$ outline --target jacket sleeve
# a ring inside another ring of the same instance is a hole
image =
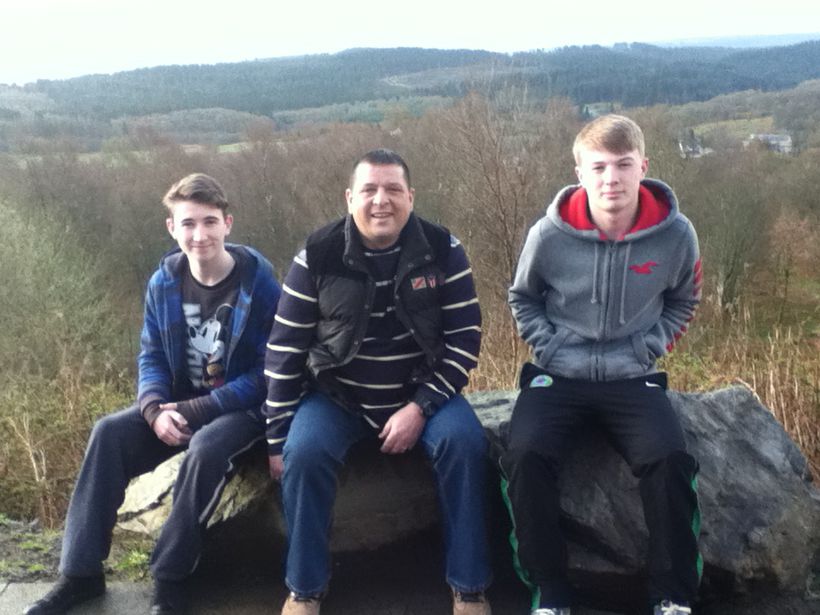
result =
[[[149,282],[145,300],[143,326],[140,339],[140,351],[137,359],[138,367],[138,402],[143,415],[150,424],[157,414],[153,411],[159,403],[165,403],[171,400],[171,395],[173,376],[163,345],[157,317],[157,305],[155,293],[155,286],[158,282],[155,276]]]
[[[281,454],[293,416],[304,393],[307,381],[306,370],[308,351],[313,341],[319,315],[316,289],[306,261],[303,250],[294,259],[283,286],[283,292],[267,345],[264,374],[267,382],[267,398],[262,410],[266,418],[266,430],[269,454]]]
[[[672,253],[680,256],[679,266],[676,270],[676,277],[670,281],[670,285],[663,295],[663,308],[659,320],[645,335],[646,345],[656,359],[672,350],[675,344],[687,331],[689,322],[693,319],[697,307],[701,299],[702,287],[702,267],[697,236],[693,226],[687,220],[687,229],[679,248]]]
[[[547,253],[543,231],[543,223],[539,222],[530,229],[518,262],[514,281],[508,292],[508,300],[519,334],[525,342],[531,346],[536,357],[540,356],[556,331],[546,314],[545,294],[548,290],[542,260]]]
[[[457,239],[451,236],[451,244],[443,284],[440,292],[445,352],[442,357],[434,367],[432,376],[421,383],[413,397],[413,401],[434,411],[438,409],[467,384],[469,377],[469,371],[476,367],[481,343],[481,314],[470,265],[463,247]]]

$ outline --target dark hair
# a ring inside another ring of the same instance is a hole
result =
[[[358,159],[353,166],[349,181],[349,187],[352,188],[354,182],[356,170],[360,164],[365,163],[373,165],[397,165],[401,167],[408,187],[409,189],[411,185],[410,173],[408,165],[400,155],[390,149],[380,148],[369,151]]]
[[[192,201],[204,205],[211,205],[221,210],[224,216],[229,205],[224,189],[214,178],[202,173],[194,173],[183,178],[174,184],[165,195],[162,202],[173,214],[173,205],[182,201]]]

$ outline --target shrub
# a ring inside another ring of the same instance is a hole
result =
[[[125,354],[124,328],[117,318],[116,307],[98,283],[100,265],[96,258],[76,244],[70,228],[60,227],[48,219],[26,216],[0,203],[0,214],[5,222],[0,229],[0,277],[4,282],[4,292],[0,294],[0,312],[5,318],[0,333],[0,491],[6,496],[0,499],[0,511],[14,517],[39,517],[44,524],[51,526],[60,523],[90,428],[95,416],[123,404],[130,379],[117,359]]]

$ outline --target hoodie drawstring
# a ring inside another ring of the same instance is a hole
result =
[[[594,261],[593,276],[592,291],[591,304],[598,304],[598,261],[599,259],[598,254],[599,244],[596,240],[594,243]]]
[[[626,251],[624,259],[620,303],[619,324],[622,325],[626,324],[625,317],[625,302],[627,282],[627,277],[631,252],[631,242],[626,242]]]

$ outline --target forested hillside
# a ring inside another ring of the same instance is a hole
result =
[[[104,118],[166,112],[204,107],[219,107],[264,115],[283,110],[322,106],[328,104],[382,98],[407,94],[406,88],[390,84],[385,78],[406,73],[504,61],[503,55],[480,51],[452,51],[406,48],[402,49],[355,49],[331,55],[316,55],[211,65],[164,66],[106,75],[93,75],[59,81],[39,81],[26,90],[44,94],[54,101],[61,112]]]
[[[106,75],[94,75],[59,81],[40,81],[25,89],[48,96],[62,113],[108,118],[208,107],[219,107],[264,115],[278,111],[416,94],[459,95],[475,86],[476,79],[492,89],[517,82],[528,85],[542,96],[566,96],[581,104],[611,99],[629,106],[704,100],[728,92],[751,89],[772,90],[787,88],[807,79],[820,77],[820,40],[786,47],[746,50],[722,48],[664,48],[643,44],[621,45],[613,47],[570,47],[548,52],[517,53],[511,56],[480,51],[456,51],[413,49],[356,49],[332,55],[318,55],[227,64],[159,67]],[[424,78],[407,82],[403,77],[424,71]],[[441,84],[440,72],[448,76]]]
[[[157,116],[177,114],[165,122],[164,130],[195,142],[226,143],[238,138],[235,113],[252,114],[288,127],[321,118],[325,120],[378,122],[404,104],[406,111],[416,116],[445,99],[459,98],[472,90],[490,94],[513,86],[527,89],[531,98],[545,100],[555,96],[567,97],[580,106],[603,102],[626,106],[687,103],[739,91],[775,91],[793,87],[806,80],[820,78],[820,40],[788,46],[741,50],[715,47],[666,48],[644,44],[574,47],[507,55],[483,51],[416,49],[353,49],[340,53],[210,65],[163,66],[105,75],[93,75],[58,81],[39,81],[21,88],[0,86],[0,151],[12,151],[30,138],[76,137],[87,151],[99,149],[105,140],[122,135],[137,117],[141,126],[163,124]],[[225,110],[198,133],[190,128],[202,120],[185,118],[183,113],[198,110]],[[168,130],[169,122],[183,125]]]

